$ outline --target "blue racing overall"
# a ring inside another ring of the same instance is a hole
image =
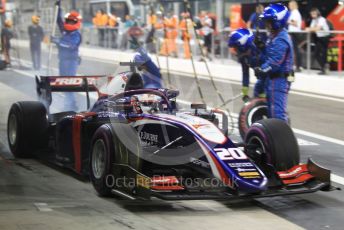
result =
[[[141,48],[140,48],[134,58],[134,61],[138,63],[142,62],[142,65],[146,68],[142,68],[142,76],[144,84],[144,88],[162,88],[162,77],[159,69],[156,65],[151,59],[148,55],[145,49]]]
[[[261,66],[262,71],[267,73],[268,78],[267,79],[266,89],[269,113],[269,118],[275,118],[283,120],[288,122],[287,106],[288,98],[288,94],[292,80],[294,59],[293,54],[293,45],[291,40],[286,30],[283,29],[276,33],[278,34],[271,35],[267,42],[266,47],[266,61]]]
[[[52,37],[52,42],[56,44],[58,48],[59,68],[59,75],[64,76],[77,76],[77,70],[79,63],[79,48],[82,39],[79,30],[70,31],[64,30],[64,24],[62,16],[61,8],[59,8],[59,14],[57,22],[61,33],[63,37],[57,38]],[[77,109],[75,98],[75,93],[67,92],[69,93],[65,93],[66,98],[64,103],[65,107],[65,110],[69,110],[73,111]]]
[[[238,55],[240,64],[241,62],[242,70],[242,80],[243,92],[244,96],[248,95],[248,91],[250,80],[250,76],[249,67],[254,68],[260,65],[259,64],[259,63],[263,63],[265,59],[265,55],[263,51],[258,50],[255,46],[251,46],[248,50],[244,52],[239,49],[238,50]],[[256,77],[258,78],[256,83],[254,87],[254,97],[265,97],[265,77],[263,73]],[[259,59],[259,61],[256,60]]]

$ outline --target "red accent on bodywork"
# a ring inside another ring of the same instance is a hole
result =
[[[165,185],[160,186],[156,185],[158,186],[151,186],[151,189],[154,190],[165,190],[163,191],[170,190],[184,190],[184,187],[182,186],[177,185],[173,186],[174,185],[168,186],[163,186]]]
[[[156,190],[184,190],[184,187],[180,185],[179,184],[179,180],[174,176],[153,176],[153,178],[151,180],[151,189]]]
[[[218,161],[215,157],[211,152],[208,152],[208,153],[211,157],[217,168],[219,173],[220,173],[221,179],[224,184],[229,186],[232,187],[232,185],[231,181],[227,175]]]
[[[282,180],[283,184],[287,185],[298,184],[302,184],[313,178],[314,178],[314,176],[310,174],[308,168],[306,164],[301,164],[303,165],[297,165],[286,171],[282,171],[277,173],[278,175]]]
[[[308,169],[306,164],[302,164],[304,165],[299,165],[295,166],[290,169],[286,171],[284,171],[278,172],[278,174],[281,179],[294,178],[302,174],[307,173],[308,173]]]
[[[156,185],[160,184],[158,185],[166,184],[170,185],[175,184],[179,184],[179,180],[174,176],[153,176],[153,178],[151,180],[152,185]]]
[[[84,117],[82,114],[76,114],[73,121],[73,132],[72,139],[73,143],[74,159],[74,166],[75,170],[77,173],[81,173],[81,124]]]
[[[304,174],[298,177],[293,179],[283,180],[283,183],[286,185],[298,184],[302,184],[313,178],[314,178],[314,176],[308,173],[306,174]]]
[[[81,160],[82,162],[81,149],[81,125],[82,121],[84,118],[96,115],[96,113],[94,112],[84,112],[86,113],[82,113],[75,115],[72,126],[72,140],[74,156],[74,167],[76,172],[80,174],[81,172],[82,167]]]
[[[217,170],[220,175],[221,178],[220,178],[224,184],[229,186],[231,187],[233,186],[231,182],[231,180],[227,175],[218,161],[218,159],[208,150],[206,146],[199,141],[197,141],[201,147],[204,153],[205,154],[206,154],[212,158],[212,163],[213,161],[215,165]]]

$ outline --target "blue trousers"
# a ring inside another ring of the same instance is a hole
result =
[[[259,97],[260,94],[265,94],[266,86],[267,82],[267,78],[262,76],[263,77],[258,78],[254,87],[254,96],[255,98]]]
[[[34,70],[40,70],[41,66],[41,45],[40,43],[38,44],[30,44],[30,46],[32,61]]]
[[[285,77],[280,77],[278,78],[270,79],[269,77],[267,80],[267,85],[266,93],[267,91],[268,112],[269,118],[275,118],[280,119],[286,122],[288,122],[287,106],[288,100],[288,95],[290,87],[290,84]]]
[[[254,97],[259,97],[260,94],[264,94],[265,93],[266,83],[266,78],[265,76],[261,76],[257,81],[254,87]],[[241,62],[242,68],[243,77],[242,78],[242,86],[245,87],[249,87],[250,79],[249,67],[245,62]]]
[[[59,72],[61,76],[76,76],[77,73],[77,69],[79,64],[78,60],[61,60],[60,58],[59,67]],[[64,110],[67,111],[77,111],[78,109],[77,105],[76,104],[75,93],[71,92],[68,92],[64,93],[65,97],[64,106]]]

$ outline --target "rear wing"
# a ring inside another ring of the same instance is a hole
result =
[[[52,92],[82,92],[86,93],[87,107],[88,108],[90,107],[90,103],[89,92],[96,92],[100,95],[99,89],[96,82],[103,78],[106,82],[106,78],[111,80],[115,76],[103,75],[95,75],[93,76],[35,76],[37,94],[40,100],[46,105],[47,109],[51,105],[52,101]]]
[[[86,75],[82,76],[35,76],[37,94],[39,98],[45,105],[48,112],[50,106],[52,102],[52,92],[82,92],[86,93],[87,109],[91,108],[90,107],[90,101],[89,92],[97,92],[100,97],[102,94],[99,90],[101,86],[109,82],[117,76],[114,75]],[[142,79],[137,72],[137,68],[141,66],[144,63],[128,62],[120,62],[120,66],[126,66],[130,68],[130,72],[125,72],[117,74],[118,82],[118,87],[114,89],[113,93],[120,91],[124,91],[137,88],[143,88],[143,84]],[[125,73],[132,73],[129,76]]]
[[[111,77],[112,79],[112,76],[103,75],[99,75],[97,76],[36,76],[36,84],[38,88],[50,88],[51,92],[94,92],[99,90],[96,86],[96,81],[100,79],[100,78]]]

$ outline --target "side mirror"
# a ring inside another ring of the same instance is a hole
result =
[[[167,89],[166,95],[168,99],[177,98],[175,97],[179,96],[180,92],[179,90],[169,89],[168,91]]]
[[[198,110],[201,109],[202,109],[206,110],[207,108],[206,104],[202,103],[191,103],[191,109],[194,109],[195,111],[195,115],[199,114],[198,113]]]
[[[202,103],[198,103],[194,102],[195,103],[191,103],[191,109],[196,109],[194,110],[201,109],[207,109],[207,108],[206,104]]]

